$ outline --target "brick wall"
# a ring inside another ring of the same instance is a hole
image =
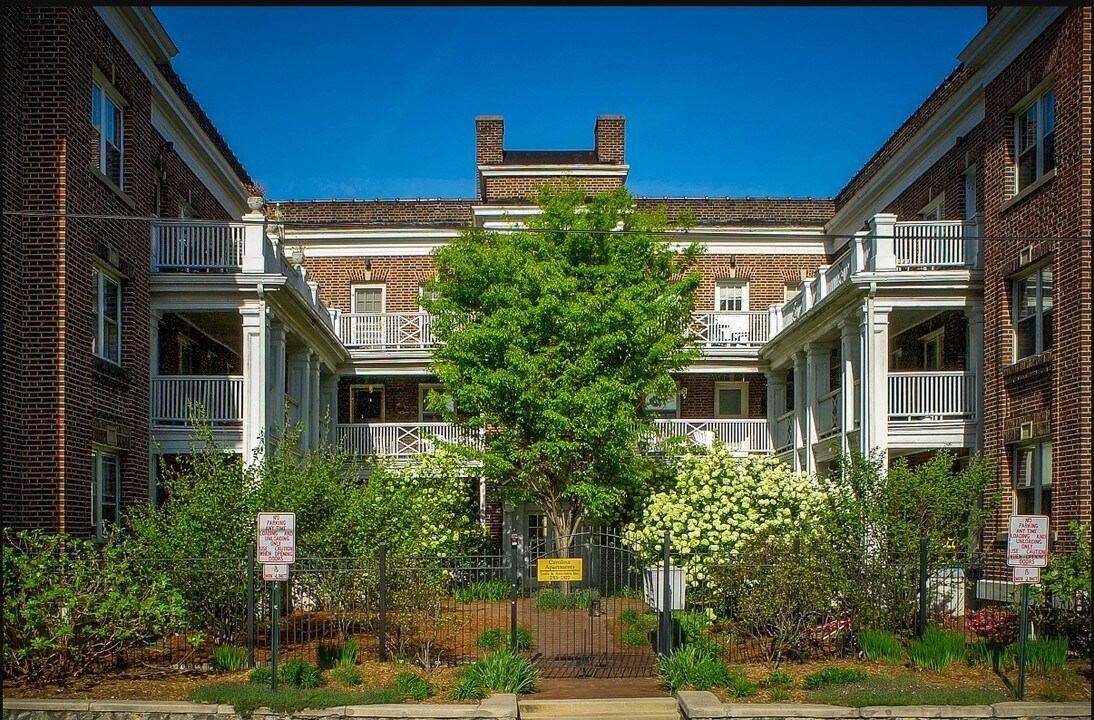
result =
[[[825,255],[724,255],[704,254],[698,258],[698,269],[701,275],[701,282],[696,291],[696,310],[715,310],[715,288],[719,280],[735,279],[748,281],[749,291],[749,308],[754,311],[767,309],[769,305],[783,302],[786,282],[797,282],[804,278],[813,277],[817,267],[825,263]]]
[[[347,376],[340,378],[338,386],[338,423],[350,423],[350,386],[371,385],[377,389],[382,387],[384,391],[384,418],[382,422],[391,423],[420,423],[419,408],[419,384],[437,384],[438,380],[431,376],[375,376]]]
[[[621,164],[625,163],[625,117],[621,115],[600,115],[594,125],[595,151],[598,161],[604,163]]]
[[[625,176],[577,176],[562,178],[546,178],[538,176],[506,176],[481,178],[485,202],[526,202],[534,198],[542,186],[553,188],[566,188],[571,182],[585,191],[589,196],[617,189],[625,184]]]
[[[93,442],[118,449],[122,462],[122,506],[149,497],[149,439],[150,313],[149,300],[150,230],[146,221],[47,218],[20,222],[17,233],[5,233],[9,274],[21,278],[20,300],[12,304],[24,343],[13,365],[22,382],[5,388],[5,438],[15,438],[16,472],[5,474],[5,498],[12,498],[10,525],[40,527],[86,535],[91,524],[91,454]],[[19,113],[5,114],[5,137],[22,144],[20,173],[21,195],[5,196],[5,208],[71,213],[147,217],[155,212],[155,180],[162,139],[151,125],[151,88],[147,79],[91,7],[4,9],[5,75],[21,87]],[[97,151],[89,116],[93,66],[98,66],[127,104],[124,110],[124,194],[109,186],[92,166]],[[122,367],[91,356],[91,267],[97,261],[122,275]],[[185,180],[183,168],[175,168],[180,187],[194,187],[195,179]],[[213,215],[199,192],[196,203]],[[21,39],[8,42],[15,27]]]
[[[352,310],[351,289],[354,284],[382,284],[385,288],[385,308],[387,312],[418,312],[419,287],[434,274],[433,258],[428,256],[370,257],[371,269],[366,269],[363,257],[319,258],[308,258],[305,262],[309,280],[320,283],[320,300],[347,313]]]
[[[967,324],[963,311],[945,311],[890,338],[890,358],[895,350],[902,351],[898,362],[890,364],[890,370],[898,371],[924,369],[924,349],[922,336],[941,328],[943,332],[942,361],[942,370],[962,370],[966,368]]]
[[[766,418],[766,381],[763,375],[759,373],[722,374],[680,374],[676,376],[678,390],[682,396],[680,400],[680,418],[685,419],[715,419],[715,387],[718,382],[748,382],[748,418]]]
[[[1009,441],[1016,440],[1022,422],[1034,422],[1034,434],[1053,437],[1053,527],[1063,548],[1073,545],[1066,522],[1090,517],[1091,419],[1091,194],[1091,8],[1074,6],[1055,22],[985,89],[983,181],[986,241],[985,248],[985,453],[998,463],[994,486],[1004,491],[1004,505],[990,524],[986,538],[1006,529],[1006,515],[1012,512]],[[1003,207],[1013,193],[1013,120],[1010,110],[1047,76],[1054,74],[1056,113],[1056,177],[1016,203]],[[1013,363],[1012,283],[1007,277],[1021,270],[1019,252],[1032,243],[1033,262],[1050,258],[1054,283],[1054,349],[1039,356]],[[996,551],[993,563],[1001,570],[1003,560]]]
[[[979,124],[965,136],[963,143],[955,145],[940,159],[910,185],[881,212],[895,213],[900,220],[917,220],[921,210],[944,193],[942,204],[942,217],[946,220],[956,220],[965,219],[965,171],[973,165],[977,166],[976,188],[980,189],[984,180],[984,169],[982,159],[984,152],[984,124]],[[982,189],[976,205],[978,210],[983,208]]]

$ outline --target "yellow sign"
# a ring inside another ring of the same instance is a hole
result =
[[[542,581],[581,581],[583,573],[581,558],[553,558],[549,559],[538,559],[537,564],[537,580]]]

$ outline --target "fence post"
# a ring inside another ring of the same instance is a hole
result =
[[[918,633],[921,640],[924,637],[927,626],[927,576],[928,554],[928,540],[926,536],[922,536],[920,540],[919,569],[919,602],[918,625]]]
[[[518,639],[517,636],[517,611],[518,589],[518,536],[515,534],[511,534],[510,569],[510,580],[511,584],[510,595],[510,649],[515,655],[517,652]]]
[[[255,581],[255,559],[256,547],[254,542],[248,544],[247,553],[247,585],[248,591],[247,608],[248,668],[254,668],[255,664],[254,605]]]
[[[662,630],[660,634],[662,638],[662,644],[661,652],[666,655],[671,652],[673,641],[671,637],[672,630],[671,613],[671,589],[670,566],[671,540],[670,531],[666,530],[664,534],[663,553],[663,566],[661,616]]]
[[[379,548],[379,597],[378,601],[379,641],[379,662],[387,662],[386,632],[387,588],[386,543],[381,542]]]

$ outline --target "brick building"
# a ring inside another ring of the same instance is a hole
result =
[[[510,229],[536,210],[527,198],[537,185],[568,179],[595,193],[627,183],[625,118],[604,114],[595,121],[591,151],[508,150],[500,116],[476,118],[476,197],[467,199],[248,202],[248,176],[169,66],[175,48],[147,9],[5,9],[5,83],[17,100],[5,116],[5,211],[52,213],[5,215],[10,261],[20,269],[5,290],[5,455],[5,523],[87,532],[106,511],[155,493],[156,467],[162,456],[185,452],[190,433],[186,401],[200,400],[220,441],[250,459],[278,429],[281,406],[307,427],[305,446],[333,440],[365,454],[387,454],[408,461],[429,447],[429,436],[456,437],[423,402],[437,380],[430,373],[430,318],[419,306],[421,288],[433,272],[430,252],[467,228]],[[998,535],[1011,512],[1049,512],[1061,546],[1072,542],[1066,523],[1091,516],[1091,8],[989,8],[986,25],[962,53],[957,67],[834,198],[638,198],[639,206],[694,213],[704,253],[692,334],[704,355],[677,377],[678,395],[657,410],[659,432],[704,444],[715,436],[745,452],[773,453],[802,470],[822,473],[844,449],[874,450],[913,461],[940,447],[989,456],[1006,499],[985,536],[986,547],[1000,571]],[[536,508],[499,508],[482,494],[481,511],[493,531],[535,536],[551,531]],[[71,213],[140,217],[143,222],[76,218]],[[120,328],[103,308],[121,292]],[[110,141],[108,116],[123,127],[120,148]],[[101,491],[106,472],[122,479],[114,495]]]

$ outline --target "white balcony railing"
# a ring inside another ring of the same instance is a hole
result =
[[[888,400],[890,421],[938,420],[977,420],[976,378],[974,373],[963,371],[922,371],[918,372],[889,372]]]
[[[462,444],[481,448],[481,439],[467,434],[454,424],[439,422],[435,423],[375,423],[337,424],[338,443],[344,450],[363,455],[377,455],[398,458],[405,458],[429,452],[439,447],[441,443]]]
[[[766,419],[657,419],[655,423],[657,437],[663,440],[671,438],[685,438],[688,444],[709,446],[711,441],[716,438],[726,445],[733,446],[742,451],[757,453],[769,453],[771,449]]]
[[[190,405],[200,405],[204,410],[207,422],[212,426],[238,425],[242,423],[243,413],[243,376],[208,376],[178,375],[153,377],[151,385],[151,421],[154,426],[177,426],[190,424]]]
[[[693,312],[690,330],[693,341],[698,347],[709,349],[739,347],[757,347],[765,343],[769,338],[769,320],[770,314],[766,311],[742,312],[710,311]]]
[[[968,249],[965,221],[901,221],[896,223],[893,242],[897,269],[930,269],[963,268],[969,266]]]
[[[346,347],[373,350],[424,350],[432,347],[434,343],[429,313],[419,312],[417,313],[344,313],[339,315],[337,331],[342,342]]]
[[[841,429],[840,415],[842,394],[841,389],[837,389],[820,398],[817,408],[817,431],[818,439],[823,439],[839,433]]]
[[[242,270],[246,228],[246,224],[225,222],[215,223],[190,221],[184,222],[162,221],[153,224],[153,250],[152,255],[153,271],[172,271],[189,270],[238,272]]]
[[[773,433],[775,448],[775,452],[782,452],[793,448],[794,444],[794,411],[789,411],[780,416],[776,420],[775,429]]]

